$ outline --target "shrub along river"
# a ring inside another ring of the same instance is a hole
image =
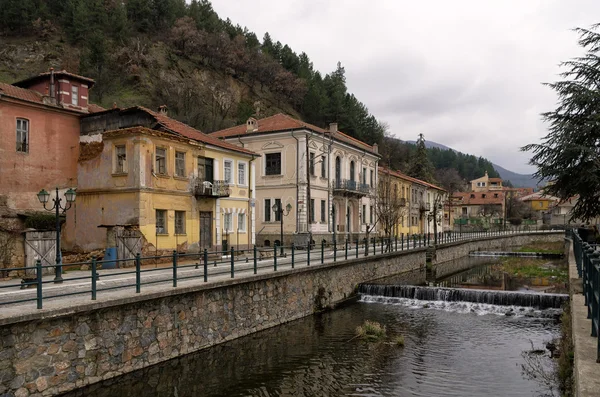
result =
[[[532,349],[543,349],[547,342],[558,336],[560,327],[556,319],[561,310],[550,307],[560,305],[560,296],[544,300],[549,308],[543,310],[523,305],[532,303],[532,299],[502,300],[503,305],[495,305],[473,297],[471,302],[447,298],[457,294],[435,287],[420,295],[412,293],[411,297],[385,296],[378,285],[362,295],[361,300],[332,311],[309,317],[248,336],[193,354],[70,393],[65,396],[107,397],[122,396],[181,397],[216,396],[535,396],[540,392],[540,385],[522,375],[523,353]],[[366,320],[377,321],[386,327],[389,338],[383,341],[367,343],[356,337],[356,328]],[[398,335],[404,336],[404,347],[388,342]]]

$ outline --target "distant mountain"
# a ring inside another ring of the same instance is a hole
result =
[[[521,174],[510,171],[494,163],[492,163],[495,169],[500,175],[503,180],[508,180],[516,187],[529,187],[538,188],[538,180],[530,174]],[[451,150],[457,152],[456,150],[442,144],[431,141],[426,141],[426,146],[429,148],[435,148],[443,150]],[[411,143],[415,144],[415,141],[405,141]]]

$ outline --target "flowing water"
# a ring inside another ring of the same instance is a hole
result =
[[[69,397],[147,396],[153,397],[240,396],[493,396],[536,396],[540,386],[521,375],[522,352],[533,348],[540,349],[559,332],[555,317],[557,309],[542,310],[529,307],[492,305],[484,303],[432,301],[364,294],[360,301],[327,313],[306,318],[245,337],[190,355],[68,394]],[[405,347],[384,343],[367,343],[355,338],[355,329],[367,319],[386,325],[388,336],[404,335]],[[505,315],[507,308],[512,308],[514,315]]]

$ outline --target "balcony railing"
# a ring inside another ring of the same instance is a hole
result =
[[[371,187],[367,184],[360,183],[356,181],[350,180],[334,180],[332,183],[334,192],[343,193],[355,194],[360,195],[368,195]]]
[[[430,211],[430,203],[428,202],[422,202],[422,200],[419,204],[419,210],[424,212],[429,211]]]
[[[405,207],[406,205],[406,198],[399,198],[397,199],[398,201],[398,205],[401,207]]]
[[[194,181],[193,190],[195,197],[212,197],[216,198],[221,197],[226,197],[230,196],[230,188],[226,182],[222,180],[218,180],[208,181],[203,178],[196,178]]]

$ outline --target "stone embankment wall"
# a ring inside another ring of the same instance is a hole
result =
[[[482,238],[476,241],[447,243],[437,247],[432,263],[434,265],[442,263],[467,256],[471,251],[489,251],[498,250],[505,251],[512,247],[516,247],[530,244],[535,241],[552,242],[564,241],[564,232],[538,232],[540,233],[533,232],[527,235],[505,236],[497,236]],[[456,269],[457,272],[465,269]]]
[[[354,295],[359,283],[373,280],[424,266],[426,253],[423,249],[414,251],[350,260],[346,262],[307,267],[204,285],[174,289],[123,298],[119,301],[95,302],[77,307],[42,311],[0,321],[0,396],[31,397],[51,396],[126,373],[306,316],[339,303]]]

